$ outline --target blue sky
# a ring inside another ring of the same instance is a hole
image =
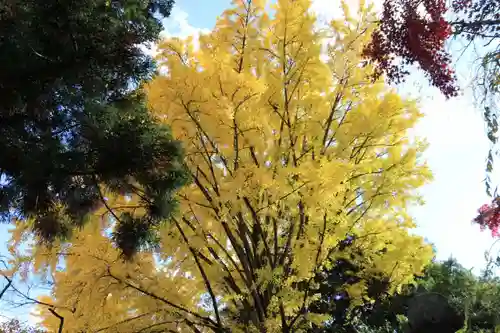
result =
[[[415,134],[428,138],[430,146],[424,155],[434,173],[435,180],[423,188],[422,193],[426,202],[425,206],[412,208],[412,212],[417,221],[418,227],[416,232],[425,237],[437,247],[438,259],[445,259],[452,255],[463,265],[468,268],[473,268],[476,272],[484,266],[484,252],[492,246],[493,241],[488,232],[480,232],[478,227],[470,223],[478,207],[488,201],[482,181],[484,177],[485,158],[489,147],[484,130],[484,125],[480,112],[474,108],[471,92],[466,88],[464,95],[448,101],[443,98],[436,89],[429,87],[422,75],[417,73],[402,87],[400,91],[416,96],[420,96],[422,109],[426,116],[415,129]],[[204,31],[209,31],[215,23],[217,16],[230,6],[230,0],[178,0],[170,18],[165,20],[165,35],[185,37]],[[338,0],[313,0],[313,7],[323,18],[327,19],[339,13],[338,8],[335,4]],[[470,82],[469,63],[463,59],[458,70],[461,82],[465,85]],[[28,309],[16,309],[8,312],[2,305],[2,315],[18,316],[22,319],[30,319],[27,315]],[[8,226],[2,225],[0,229],[0,240],[7,241],[9,237],[7,233]],[[6,248],[1,248],[0,253],[6,253]]]

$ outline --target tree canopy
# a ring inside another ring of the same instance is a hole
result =
[[[432,85],[440,89],[446,97],[456,96],[458,89],[451,56],[445,47],[445,42],[449,39],[455,37],[461,37],[469,41],[480,40],[486,44],[498,42],[498,29],[500,22],[497,9],[500,4],[497,0],[427,0],[423,1],[413,0],[384,0],[382,14],[380,18],[378,27],[372,37],[371,41],[364,50],[364,54],[377,65],[376,76],[386,74],[390,80],[398,82],[403,79],[408,73],[406,65],[413,64],[418,64],[428,77]],[[485,70],[478,84],[485,89],[487,93],[498,93],[498,55],[500,51],[498,46],[482,54],[483,61],[481,65]]]
[[[387,333],[396,331],[400,332],[421,333],[457,333],[476,333],[495,332],[499,324],[500,290],[500,282],[498,277],[485,275],[477,276],[462,266],[453,258],[442,262],[435,262],[427,267],[424,275],[416,278],[416,284],[403,288],[402,292],[378,300],[372,308],[365,308],[358,312],[358,321],[354,321],[354,325],[361,323],[374,331],[381,329]],[[352,321],[346,321],[352,327]]]
[[[174,204],[172,197],[176,189],[187,181],[182,165],[182,150],[178,142],[173,140],[167,127],[156,122],[149,113],[140,92],[134,91],[141,82],[151,78],[155,71],[153,61],[141,51],[141,46],[156,41],[161,29],[161,18],[169,15],[173,0],[130,1],[94,0],[72,1],[22,1],[0,0],[0,60],[2,67],[0,74],[0,177],[0,212],[4,220],[9,222],[13,218],[27,220],[41,240],[51,243],[57,238],[67,238],[73,229],[84,224],[88,214],[107,204],[101,187],[120,194],[135,193],[143,198],[141,205],[147,212],[140,215],[109,212],[119,224],[113,237],[126,256],[130,256],[139,248],[153,241],[155,226],[170,213]]]
[[[137,192],[126,197],[103,191],[108,204],[91,215],[91,221],[73,234],[67,244],[55,242],[52,247],[23,243],[23,234],[30,226],[22,220],[17,223],[11,246],[14,255],[13,270],[42,274],[51,284],[51,294],[39,300],[44,327],[65,332],[95,331],[106,332],[156,332],[160,331],[207,332],[299,332],[327,322],[330,316],[314,310],[313,304],[320,296],[315,277],[326,269],[333,269],[346,259],[356,262],[355,281],[344,288],[354,307],[368,298],[367,284],[370,277],[377,274],[386,280],[388,293],[393,293],[421,273],[432,257],[432,249],[418,236],[408,233],[415,225],[406,208],[411,204],[421,202],[417,190],[431,179],[431,173],[420,157],[426,145],[421,139],[409,140],[407,133],[422,115],[414,101],[403,99],[380,79],[374,82],[366,78],[374,67],[363,65],[362,50],[374,28],[371,11],[361,4],[356,20],[349,14],[346,3],[343,20],[331,22],[323,32],[315,28],[316,19],[310,12],[311,0],[278,0],[272,18],[266,10],[266,1],[238,1],[219,18],[212,32],[200,37],[199,48],[195,49],[193,39],[182,40],[173,38],[160,42],[158,64],[166,70],[144,86],[148,104],[154,117],[172,128],[172,136],[184,144],[186,167],[193,182],[178,192],[179,210],[158,228],[159,244],[158,249],[139,253],[131,261],[124,261],[105,233],[114,227],[114,220],[101,218],[104,212],[122,209],[126,215],[143,199]],[[335,38],[326,48],[326,36]]]

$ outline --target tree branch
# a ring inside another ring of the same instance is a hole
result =
[[[172,218],[184,241],[188,247],[191,253],[192,254],[204,281],[206,288],[210,295],[212,301],[212,305],[214,310],[217,323],[218,327],[222,329],[222,324],[215,294],[211,286],[211,284],[205,271],[202,266],[200,261],[193,247],[189,243],[187,238],[184,232],[176,219]]]
[[[59,319],[60,323],[58,329],[58,333],[62,333],[63,331],[64,321],[64,317],[57,313],[53,308],[49,308],[48,310],[55,316]]]
[[[131,288],[145,295],[149,296],[170,306],[177,310],[193,316],[194,317],[201,320],[204,324],[206,326],[210,328],[217,328],[217,323],[208,317],[202,316],[188,309],[174,303],[164,298],[146,290],[127,281],[123,280],[111,273],[111,269],[108,265],[108,269],[107,269],[109,276]]]
[[[4,287],[0,293],[0,299],[2,298],[5,293],[12,284],[12,280],[6,276],[4,274],[4,278],[7,280],[7,284]]]

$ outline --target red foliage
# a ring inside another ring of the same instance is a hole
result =
[[[478,216],[474,220],[475,223],[479,224],[481,230],[485,230],[487,227],[491,232],[493,237],[497,237],[500,236],[500,199],[496,198],[498,199],[493,200],[492,204],[485,204],[481,206],[478,210]]]
[[[391,82],[400,83],[409,72],[403,68],[407,65],[417,63],[426,74],[433,85],[440,89],[447,98],[457,95],[458,91],[455,74],[450,65],[451,58],[444,48],[445,42],[450,36],[452,31],[450,25],[444,18],[446,11],[445,0],[385,0],[383,7],[382,17],[378,28],[373,34],[371,43],[364,49],[364,55],[376,64],[375,77],[385,74]],[[403,62],[401,66],[395,63],[396,58],[400,58]]]

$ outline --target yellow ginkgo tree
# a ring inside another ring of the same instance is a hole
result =
[[[35,267],[38,273],[52,272],[52,295],[42,300],[42,316],[47,327],[56,331],[64,317],[63,332],[300,332],[327,321],[329,317],[309,311],[311,304],[320,297],[315,291],[316,276],[342,259],[354,260],[362,269],[358,272],[359,282],[345,287],[353,306],[367,300],[366,280],[375,275],[387,278],[391,293],[421,272],[432,256],[432,249],[419,237],[408,233],[415,224],[407,212],[409,205],[421,202],[416,189],[431,179],[431,173],[419,157],[425,146],[423,141],[409,138],[408,132],[422,115],[414,101],[405,100],[381,80],[374,82],[370,80],[371,67],[359,56],[371,33],[373,18],[368,7],[361,3],[354,20],[344,3],[344,18],[321,28],[310,10],[311,0],[278,0],[269,13],[264,0],[234,0],[232,8],[224,12],[211,33],[201,36],[197,48],[193,40],[167,39],[159,45],[158,61],[163,73],[145,86],[151,112],[161,121],[171,126],[174,136],[183,142],[192,182],[180,192],[178,213],[161,227],[159,248],[138,254],[133,261],[123,261],[103,230],[112,226],[112,221],[99,214],[68,243],[46,248],[40,245],[32,246],[28,255],[18,257],[18,267]],[[110,198],[107,210],[131,209],[140,198]],[[14,240],[20,240],[23,224],[19,224]],[[55,263],[62,258],[65,264],[59,270]]]

